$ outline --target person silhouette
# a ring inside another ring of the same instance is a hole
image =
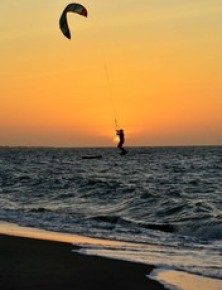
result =
[[[116,130],[116,134],[119,138],[119,142],[117,146],[121,151],[120,155],[124,155],[128,152],[123,148],[124,141],[125,143],[125,139],[124,130],[122,129],[118,129],[120,130]]]

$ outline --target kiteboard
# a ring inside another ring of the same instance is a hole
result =
[[[121,151],[120,155],[123,156],[121,155],[125,155],[129,152],[124,149],[124,151]]]

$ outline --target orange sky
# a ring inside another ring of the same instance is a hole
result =
[[[1,49],[0,86],[0,145],[75,146],[114,146],[115,118],[126,133],[126,146],[141,145],[195,145],[222,144],[222,85],[221,81],[222,71],[222,0],[172,0],[168,1],[162,0],[150,1],[146,0],[98,1],[79,1],[88,8],[89,18],[85,18],[74,14],[69,14],[69,22],[72,35],[71,41],[64,38],[58,28],[58,19],[67,1],[22,0],[1,3],[0,20],[0,45]]]

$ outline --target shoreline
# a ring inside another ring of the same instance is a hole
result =
[[[73,245],[71,241],[57,241],[52,235],[52,239],[31,236],[27,237],[27,232],[22,237],[22,232],[23,228],[12,224],[11,229],[8,233],[2,233],[1,228],[5,228],[11,225],[6,223],[1,223],[0,230],[0,288],[5,290],[14,289],[30,289],[34,290],[41,289],[67,290],[71,289],[86,290],[114,289],[141,290],[165,290],[164,286],[158,282],[146,277],[156,268],[153,266],[101,257],[83,255],[72,251],[79,246]],[[42,232],[47,233],[49,238],[51,232],[32,230],[37,233]],[[21,229],[19,236],[15,229]]]
[[[55,289],[53,290],[94,289],[98,290],[107,289],[125,289],[129,290],[138,289],[162,290],[166,289],[159,283],[146,277],[155,267],[140,264],[98,257],[82,255],[77,253],[72,252],[74,246],[68,243],[59,242],[12,236],[0,234],[0,246],[1,250],[0,257],[0,288],[5,290],[14,289]]]
[[[9,290],[44,289],[67,290],[71,289],[86,290],[114,290],[138,290],[162,290],[170,289],[193,290],[199,289],[206,290],[222,290],[222,280],[201,276],[167,268],[158,267],[150,264],[134,262],[107,257],[88,255],[81,253],[82,247],[99,246],[115,246],[119,247],[129,245],[130,243],[92,238],[65,233],[61,233],[28,227],[23,227],[16,224],[0,221],[0,289]]]

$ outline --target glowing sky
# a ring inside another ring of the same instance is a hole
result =
[[[69,20],[72,36],[71,42],[63,37],[58,27],[58,19],[63,9],[70,2],[59,0],[50,1],[42,0],[35,1],[28,0],[2,1],[0,13],[0,45],[1,51],[0,80],[0,145],[73,146],[114,146],[115,118],[126,133],[126,145],[195,145],[222,144],[222,0],[116,0],[108,1],[96,0],[90,1],[84,0],[77,1],[87,7],[89,15],[87,19],[78,15],[70,14]]]

